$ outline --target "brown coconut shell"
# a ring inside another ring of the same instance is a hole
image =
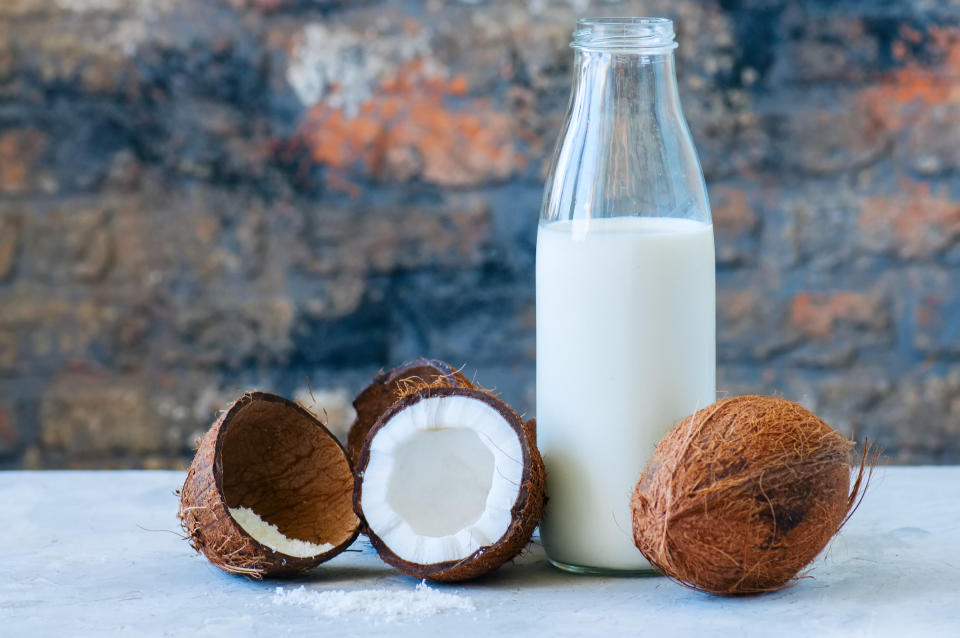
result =
[[[723,595],[754,594],[781,589],[795,582],[798,573],[822,551],[862,499],[866,453],[851,491],[850,487],[852,443],[802,406],[783,399],[760,396],[745,396],[722,400],[687,417],[661,441],[641,477],[632,497],[633,527],[636,545],[651,564],[676,581],[701,591]]]
[[[545,503],[545,471],[544,464],[536,445],[536,422],[532,419],[525,423],[511,407],[489,392],[470,388],[443,386],[425,388],[401,398],[382,414],[370,431],[357,463],[353,502],[356,513],[362,518],[363,477],[370,457],[370,443],[379,431],[398,413],[423,400],[434,397],[455,396],[469,397],[485,402],[496,410],[515,431],[521,443],[523,470],[517,498],[511,509],[512,524],[496,542],[479,548],[473,554],[460,560],[427,564],[412,563],[396,555],[375,532],[364,523],[364,532],[382,559],[403,573],[418,578],[441,582],[464,581],[490,573],[518,555],[528,543],[541,517]]]
[[[277,395],[252,391],[237,399],[219,418],[204,437],[195,456],[180,494],[179,518],[192,546],[222,570],[257,578],[295,573],[313,567],[340,553],[358,537],[360,522],[352,507],[353,476],[350,462],[341,444],[312,413],[301,406]],[[295,557],[277,552],[253,539],[229,514],[228,507],[249,507],[288,537],[323,544],[330,543],[333,548],[317,556]]]
[[[358,394],[353,403],[356,413],[356,417],[348,432],[347,439],[347,450],[352,462],[356,464],[368,432],[386,410],[401,396],[421,386],[439,385],[469,388],[474,388],[473,384],[460,372],[441,360],[421,358],[404,363],[388,371],[381,370],[366,388]]]

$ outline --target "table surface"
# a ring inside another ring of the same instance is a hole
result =
[[[377,634],[385,636],[593,635],[769,635],[959,636],[960,627],[960,467],[895,467],[878,469],[862,507],[816,563],[810,577],[790,589],[754,598],[729,599],[697,594],[660,577],[620,578],[569,575],[548,566],[536,541],[519,560],[476,582],[431,587],[470,598],[477,610],[389,620],[359,613],[330,618],[311,608],[273,604],[275,587],[305,587],[316,591],[382,589],[413,591],[418,582],[384,565],[362,537],[350,551],[295,579],[260,582],[221,573],[180,539],[174,492],[184,478],[180,472],[0,472],[0,502],[4,509],[0,537],[5,556],[0,567],[0,634],[11,636],[157,635],[190,636],[314,634],[341,637]]]

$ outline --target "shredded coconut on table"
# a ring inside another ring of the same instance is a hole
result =
[[[374,589],[349,591],[339,590],[308,590],[304,586],[294,589],[276,588],[273,598],[273,604],[308,607],[327,617],[335,617],[358,612],[385,619],[397,619],[403,617],[423,617],[450,611],[475,611],[476,607],[470,599],[459,595],[441,592],[430,588],[423,580],[413,591]]]

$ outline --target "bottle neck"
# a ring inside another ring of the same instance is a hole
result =
[[[563,132],[555,154],[541,213],[544,221],[624,216],[675,217],[709,221],[709,211],[703,179],[679,100],[672,47],[580,46],[575,45],[573,88]]]
[[[575,74],[571,105],[575,110],[579,106],[588,114],[591,109],[613,109],[613,117],[635,117],[658,112],[664,114],[681,111],[672,49],[657,51],[653,53],[623,50],[576,48],[574,65]]]
[[[700,166],[680,104],[673,62],[674,37],[672,21],[661,18],[589,18],[578,21],[572,45],[575,52],[573,89],[559,144],[554,154],[540,215],[544,222],[630,216],[682,218],[710,223],[710,211]]]

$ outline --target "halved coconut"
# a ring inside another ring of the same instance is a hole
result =
[[[342,552],[358,537],[360,522],[352,507],[353,477],[351,465],[341,444],[311,412],[277,395],[253,391],[237,399],[204,436],[181,491],[179,517],[193,547],[224,571],[258,577],[291,573],[310,568]]]
[[[354,498],[355,511],[365,520],[365,532],[383,560],[408,575],[439,581],[463,580],[487,573],[516,556],[529,540],[541,516],[544,503],[544,465],[535,444],[534,423],[526,425],[509,406],[484,391],[458,387],[432,387],[404,396],[385,412],[369,432],[357,465]]]
[[[347,440],[347,450],[352,462],[356,463],[369,431],[383,413],[398,399],[405,389],[410,389],[420,386],[443,385],[470,388],[474,387],[464,375],[441,360],[420,358],[400,365],[388,371],[381,371],[364,390],[359,393],[353,403],[356,413],[356,418],[348,433]]]

